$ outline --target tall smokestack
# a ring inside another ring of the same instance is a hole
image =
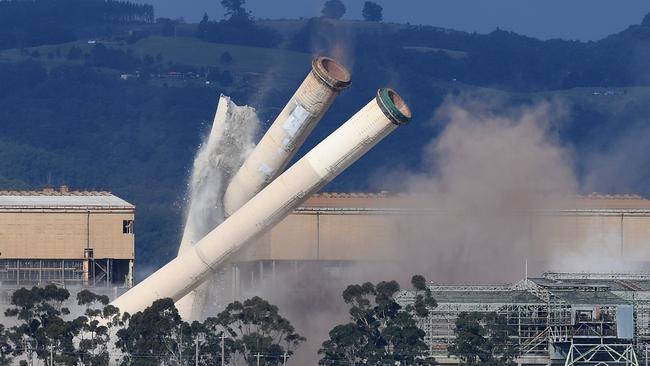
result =
[[[312,63],[312,70],[295,93],[230,182],[224,197],[224,209],[227,216],[232,214],[280,174],[289,162],[328,109],[338,94],[350,85],[350,73],[341,65],[333,59],[325,57],[316,57]]]
[[[312,69],[285,107],[231,180],[223,197],[224,211],[226,217],[232,214],[282,172],[341,91],[350,85],[350,73],[336,61],[327,57],[317,57],[312,62]],[[205,286],[189,294],[175,304],[184,319],[197,319],[204,306],[205,298],[209,289]],[[191,235],[195,229],[188,220],[178,252],[181,253],[200,239]],[[223,125],[228,113],[228,103],[224,103],[220,100],[213,128]]]
[[[194,289],[220,267],[234,253],[270,229],[310,196],[333,179],[397,127],[410,121],[411,113],[407,105],[395,91],[385,88],[378,91],[375,99],[370,102],[362,109],[286,171],[250,200],[219,226],[190,248],[139,284],[111,303],[125,312],[133,313],[144,309],[157,299],[169,297],[176,301]]]

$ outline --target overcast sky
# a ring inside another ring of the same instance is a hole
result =
[[[620,31],[632,24],[638,24],[646,13],[650,12],[650,0],[376,0],[384,9],[384,20],[404,23],[433,25],[460,30],[484,33],[493,31],[496,27],[543,39],[554,38],[589,40],[597,40],[609,34]],[[257,18],[293,18],[318,16],[324,0],[247,0],[246,6]],[[223,17],[223,11],[219,0],[136,0],[140,2],[152,3],[155,7],[157,17],[183,17],[188,21],[198,21],[206,11],[212,19]],[[343,0],[348,9],[346,18],[359,19],[364,0]]]

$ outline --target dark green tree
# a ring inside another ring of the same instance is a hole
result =
[[[455,322],[455,338],[452,343],[448,348],[449,354],[459,357],[463,364],[472,365],[485,365],[489,366],[506,365],[514,365],[513,359],[517,356],[517,351],[515,341],[508,335],[511,330],[507,323],[505,316],[492,313],[461,312]]]
[[[233,60],[233,58],[232,56],[228,51],[224,52],[220,55],[220,63],[223,65],[228,65],[232,64]]]
[[[114,332],[112,330],[123,325],[120,318],[118,309],[111,305],[108,305],[109,301],[108,297],[104,295],[97,295],[87,290],[82,290],[77,295],[77,304],[86,307],[84,316],[76,319],[81,325],[82,331],[79,335],[77,356],[80,363],[85,365],[102,366],[109,365],[110,361],[110,357],[109,350],[111,338]]]
[[[343,363],[362,365],[379,365],[388,362],[392,364],[396,362],[413,365],[435,365],[435,360],[428,356],[428,348],[424,341],[425,333],[417,325],[416,320],[409,309],[404,309],[396,302],[395,297],[400,290],[399,284],[394,281],[373,284],[368,282],[361,285],[349,285],[343,293],[343,300],[351,306],[349,323],[336,326],[329,332],[329,339],[324,342],[319,352],[322,356],[320,365],[333,365]]]
[[[455,330],[454,328],[455,337],[448,349],[449,354],[455,356],[459,357],[464,364],[477,364],[489,358],[489,349],[486,330],[481,323],[482,318],[481,314],[474,312],[461,312],[455,322]]]
[[[379,22],[383,20],[383,8],[379,4],[370,1],[366,1],[363,8],[362,13],[364,20],[368,21],[372,21]]]
[[[491,355],[492,353],[493,365],[514,365],[517,364],[513,361],[519,354],[516,340],[512,336],[516,331],[512,325],[508,324],[507,316],[494,313],[489,313],[484,315],[485,323],[487,328],[487,332],[492,346]]]
[[[329,0],[325,2],[325,3],[321,12],[324,17],[332,19],[338,19],[342,18],[346,11],[346,7],[341,0]]]
[[[49,285],[43,288],[35,287],[29,290],[22,288],[12,294],[11,302],[12,306],[5,311],[5,316],[16,317],[19,323],[11,328],[8,336],[14,348],[18,350],[15,354],[25,354],[28,360],[33,360],[34,356],[44,361],[50,360],[50,354],[54,353],[54,362],[69,365],[73,365],[76,361],[74,355],[76,351],[73,341],[82,329],[78,321],[64,321],[63,316],[71,313],[62,305],[69,297],[69,292],[54,285]]]
[[[195,320],[190,327],[191,334],[195,342],[195,346],[198,345],[199,355],[199,365],[204,365],[206,366],[220,364],[222,345],[224,352],[224,360],[226,364],[230,364],[232,356],[235,352],[235,341],[222,335],[225,335],[224,328],[215,318],[209,318],[202,323]]]
[[[154,301],[152,305],[144,310],[131,316],[125,315],[124,320],[127,326],[117,331],[117,340],[116,345],[124,354],[122,365],[159,365],[164,362],[179,365],[183,364],[183,355],[193,353],[193,341],[190,326],[181,319],[172,299],[166,298]]]
[[[199,23],[197,27],[196,36],[201,39],[205,39],[207,38],[210,26],[209,18],[207,13],[204,13],[202,19]]]
[[[250,21],[250,13],[244,8],[245,0],[221,0],[221,4],[226,10],[225,16],[229,18],[230,20],[247,22]]]
[[[415,299],[414,303],[411,308],[407,309],[414,312],[416,316],[422,318],[427,317],[429,313],[429,309],[434,308],[438,305],[432,295],[431,291],[426,284],[426,280],[423,276],[419,275],[414,275],[411,280],[411,283],[414,289],[415,293]]]
[[[4,325],[0,324],[0,365],[3,366],[12,364],[13,358],[12,356],[14,351],[12,345],[5,328]]]
[[[230,358],[235,361],[242,360],[248,365],[256,365],[255,355],[259,353],[264,357],[260,359],[262,365],[283,365],[283,355],[290,357],[298,346],[306,340],[295,329],[288,320],[280,315],[277,307],[257,296],[242,302],[236,301],[228,305],[216,318],[208,318],[205,323],[210,330],[212,334],[218,334],[217,329],[222,328],[229,339],[231,352]]]

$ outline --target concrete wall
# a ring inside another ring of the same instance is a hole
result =
[[[47,210],[0,211],[0,259],[84,259],[84,249],[88,247],[92,248],[96,259],[110,258],[117,259],[134,259],[134,233],[123,233],[123,220],[134,220],[134,210],[62,210],[52,209]]]
[[[413,211],[403,204],[407,199],[401,200],[393,196],[383,197],[374,196],[363,198],[356,195],[341,195],[337,197],[327,197],[316,195],[281,222],[247,251],[240,254],[239,261],[260,260],[388,260],[399,251],[401,245],[409,245],[414,238],[413,232],[422,231],[422,226],[441,227],[441,223],[452,221],[458,225],[474,220],[471,215],[433,211]],[[527,216],[525,227],[519,228],[527,240],[527,252],[535,256],[542,257],[551,251],[581,252],[599,251],[599,256],[635,262],[650,262],[650,201],[640,198],[629,199],[611,198],[598,198],[572,199],[561,203],[557,209],[540,212],[519,213]],[[444,215],[455,215],[452,220]]]

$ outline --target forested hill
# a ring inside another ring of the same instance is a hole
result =
[[[66,42],[78,39],[84,36],[100,34],[110,36],[112,32],[111,26],[119,24],[152,23],[154,19],[154,8],[150,5],[118,1],[90,0],[40,0],[34,1],[18,0],[0,1],[0,49],[27,47],[45,44],[53,44]]]
[[[137,249],[140,274],[146,274],[145,266],[156,267],[173,256],[177,246],[187,177],[194,154],[211,121],[220,92],[232,96],[237,103],[256,106],[264,121],[272,120],[308,72],[312,53],[324,53],[338,57],[353,69],[353,86],[341,95],[306,144],[303,152],[317,143],[371,98],[377,87],[391,84],[406,98],[416,117],[410,126],[399,130],[326,188],[332,190],[362,190],[370,188],[368,177],[383,167],[419,170],[423,146],[434,138],[438,130],[428,123],[443,98],[495,98],[494,110],[529,104],[539,100],[561,99],[569,110],[569,121],[556,128],[561,140],[574,149],[580,170],[594,161],[595,152],[606,154],[620,145],[650,137],[650,128],[646,127],[650,110],[650,16],[622,32],[596,42],[542,41],[498,29],[488,34],[474,34],[439,28],[367,21],[347,21],[323,17],[304,20],[256,20],[242,6],[231,9],[225,19],[214,20],[207,15],[197,24],[156,17],[150,5],[98,0],[0,0],[0,189],[66,185],[79,189],[108,189],[138,206]],[[609,192],[650,194],[647,183],[650,144],[639,144],[634,159],[625,159],[628,171],[611,173],[621,178],[598,188]]]

